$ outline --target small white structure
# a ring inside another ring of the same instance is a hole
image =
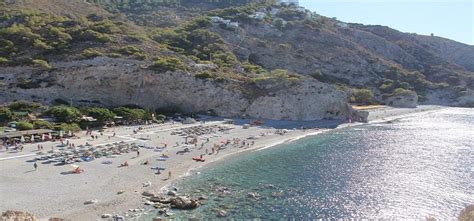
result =
[[[220,17],[216,16],[211,16],[213,17],[209,17],[211,18],[211,22],[214,23],[222,23],[224,19]]]
[[[261,12],[256,12],[255,14],[248,16],[251,18],[259,20],[263,20],[265,18],[266,14],[267,13]]]
[[[347,23],[341,22],[337,22],[336,25],[341,28],[349,28],[349,25]]]
[[[239,27],[239,23],[237,22],[229,22],[231,23],[227,23],[226,26],[228,28],[238,28]]]

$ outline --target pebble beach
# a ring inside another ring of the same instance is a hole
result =
[[[120,216],[127,218],[152,214],[153,207],[145,204],[147,200],[142,195],[145,191],[157,194],[164,193],[177,182],[192,174],[194,170],[214,162],[224,163],[225,159],[238,153],[266,148],[339,127],[351,126],[334,120],[307,122],[264,121],[262,125],[249,125],[250,120],[236,120],[234,125],[222,119],[207,119],[207,120],[190,124],[172,123],[109,128],[101,133],[92,131],[99,139],[93,139],[83,131],[67,141],[74,144],[74,148],[64,147],[58,142],[44,142],[44,151],[38,151],[37,144],[24,145],[23,152],[7,151],[3,148],[0,152],[0,194],[4,200],[0,204],[0,211],[17,210],[32,213],[41,220],[56,217],[72,220],[102,220],[103,215]],[[64,153],[80,153],[80,149],[102,150],[112,152],[122,146],[123,150],[96,158],[88,162],[76,162],[64,165],[51,162],[44,157]],[[422,107],[414,109],[383,108],[369,111],[376,113],[370,120],[380,120],[416,112],[438,109],[439,107]],[[78,174],[70,172],[75,168],[71,164],[80,167],[84,172]],[[204,162],[193,160],[193,158],[201,158]],[[36,160],[38,168],[32,167]],[[120,166],[126,162],[129,166]],[[157,167],[161,173],[157,173]]]

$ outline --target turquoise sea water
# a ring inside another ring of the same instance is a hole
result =
[[[304,219],[354,218],[419,219],[433,217],[442,220],[452,220],[457,216],[463,207],[474,203],[474,109],[451,108],[435,112],[418,114],[388,123],[368,124],[334,131],[256,152],[242,154],[201,170],[199,175],[192,175],[179,185],[180,193],[189,193],[194,196],[204,195],[209,198],[202,207],[192,211],[174,211],[177,217],[186,218],[216,218],[217,210],[226,210],[227,218],[244,219],[256,218],[267,219],[283,218]],[[258,200],[249,196],[249,192],[259,193]]]

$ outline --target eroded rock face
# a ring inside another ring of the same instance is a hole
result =
[[[20,211],[15,211],[10,210],[3,212],[0,218],[0,220],[18,220],[31,221],[35,221],[37,220],[35,216],[29,213]]]
[[[405,93],[387,97],[386,99],[385,97],[385,103],[390,106],[394,107],[403,108],[415,108],[417,107],[418,99],[418,94],[417,96],[416,92],[411,92],[409,93]]]
[[[246,116],[255,118],[295,120],[315,120],[325,118],[345,118],[351,113],[344,93],[331,86],[312,79],[303,79],[295,83],[278,87],[262,88],[269,93],[252,96],[244,95],[242,86],[235,83],[217,83],[212,80],[199,79],[188,73],[177,72],[157,73],[144,67],[144,63],[132,60],[99,57],[94,59],[87,60],[53,63],[54,70],[42,71],[28,67],[16,67],[4,68],[0,70],[0,103],[18,100],[27,100],[45,103],[49,103],[57,98],[79,105],[115,106],[133,104],[152,109],[165,108],[170,108],[184,112],[206,112],[211,111],[222,117],[233,117]],[[26,81],[33,82],[34,87],[20,89],[19,83]]]

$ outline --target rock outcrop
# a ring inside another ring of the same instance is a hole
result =
[[[171,207],[174,208],[178,209],[189,210],[194,209],[200,206],[200,205],[199,201],[188,198],[189,197],[177,196],[179,197],[172,198],[171,201]]]
[[[394,94],[385,98],[385,103],[390,106],[394,107],[405,108],[416,108],[418,103],[418,96],[415,92],[411,91],[407,91],[403,93]]]
[[[10,210],[3,212],[0,218],[1,221],[19,220],[26,221],[35,221],[37,220],[35,216],[29,213],[20,211],[15,211]]]
[[[153,109],[171,109],[191,113],[206,113],[211,112],[224,117],[235,117],[242,116],[280,120],[314,120],[326,118],[347,118],[351,111],[344,93],[331,85],[319,82],[313,79],[301,79],[294,82],[272,84],[266,83],[256,86],[259,93],[246,93],[250,86],[232,82],[218,83],[210,79],[199,79],[188,73],[182,72],[175,72],[157,73],[146,68],[143,62],[133,60],[99,57],[94,59],[53,63],[54,70],[44,71],[29,67],[8,67],[0,70],[0,103],[18,100],[30,100],[43,103],[49,103],[57,98],[79,105],[115,106],[132,104]],[[22,89],[19,85],[26,81],[36,86]]]

